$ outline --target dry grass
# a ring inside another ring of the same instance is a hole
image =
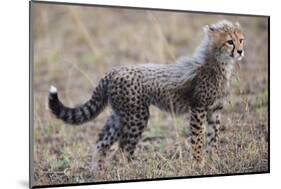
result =
[[[263,18],[182,13],[173,13],[153,11],[111,9],[87,7],[70,7],[58,5],[46,5],[34,4],[34,13],[33,26],[34,50],[34,163],[34,180],[36,185],[120,180],[216,174],[258,172],[268,171],[268,88],[267,19]],[[53,84],[58,87],[63,103],[70,105],[75,105],[85,101],[90,97],[91,91],[105,72],[116,66],[149,62],[160,63],[172,63],[176,57],[183,55],[190,55],[198,44],[202,36],[201,27],[207,24],[223,19],[240,22],[244,29],[246,38],[246,56],[240,69],[236,69],[236,74],[233,78],[230,103],[223,113],[220,144],[219,157],[207,160],[206,165],[201,169],[193,162],[190,156],[190,147],[186,139],[189,134],[187,117],[174,117],[151,106],[151,119],[136,152],[138,159],[127,165],[119,154],[105,165],[105,169],[93,175],[89,169],[93,146],[110,110],[106,109],[97,119],[80,127],[71,127],[52,117],[46,107],[46,103],[49,85]]]

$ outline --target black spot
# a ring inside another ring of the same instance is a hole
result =
[[[131,126],[136,124],[132,121],[130,123]]]
[[[191,139],[191,143],[194,144],[195,144],[195,141],[192,137]]]
[[[200,117],[202,120],[205,116],[205,114],[201,114]]]
[[[198,122],[200,122],[200,120],[196,114],[193,114],[192,117],[194,119]]]
[[[191,133],[193,136],[197,136],[199,134],[197,132],[191,131]]]
[[[191,127],[197,130],[201,129],[201,127],[196,124],[191,123]]]
[[[103,138],[104,134],[102,133],[101,133],[97,136],[99,136],[99,140],[101,140]]]

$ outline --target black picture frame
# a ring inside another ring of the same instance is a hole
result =
[[[263,174],[270,173],[270,16],[266,15],[259,15],[234,13],[212,12],[185,10],[163,9],[159,8],[139,7],[120,6],[112,5],[89,4],[77,3],[62,2],[48,1],[33,1],[29,1],[29,188],[41,188],[54,187],[71,186],[92,185],[101,184],[124,183],[134,182],[155,181],[177,179],[182,179],[199,178],[210,177],[233,176],[240,175]],[[32,7],[33,4],[41,4],[64,5],[92,7],[120,8],[124,9],[143,10],[168,11],[188,13],[209,14],[213,14],[217,15],[219,14],[226,15],[254,17],[264,17],[268,19],[268,171],[257,172],[235,173],[208,175],[191,176],[175,177],[156,178],[150,179],[138,179],[134,180],[114,181],[93,182],[77,183],[62,184],[50,185],[33,185],[33,178],[34,174],[33,169],[33,132],[33,124],[34,112],[33,106],[34,102],[33,87],[33,70],[34,72],[33,63],[33,47],[32,24],[32,14],[33,16]]]

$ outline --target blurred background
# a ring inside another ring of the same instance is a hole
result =
[[[243,173],[261,172],[268,171],[268,42],[268,17],[229,16],[225,15],[131,9],[77,6],[50,4],[32,3],[32,34],[34,51],[33,55],[34,123],[34,145],[33,164],[35,185],[58,184],[120,180],[218,174]],[[212,159],[208,159],[206,164],[201,170],[192,160],[190,154],[190,147],[186,139],[189,135],[188,124],[188,117],[174,117],[151,106],[151,118],[136,152],[137,160],[129,164],[123,163],[122,158],[110,159],[104,169],[93,175],[90,171],[92,152],[95,142],[111,110],[108,108],[94,120],[79,127],[71,127],[54,118],[47,109],[48,90],[51,84],[58,88],[61,99],[67,106],[74,106],[82,103],[89,99],[92,91],[104,73],[116,66],[138,64],[150,62],[158,64],[173,64],[179,56],[191,56],[203,37],[202,27],[207,24],[211,24],[223,19],[239,22],[243,29],[245,38],[245,58],[235,70],[232,80],[230,101],[223,113],[220,140],[219,156]]]

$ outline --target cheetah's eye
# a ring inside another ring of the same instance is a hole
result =
[[[227,43],[231,45],[233,45],[233,43],[234,45],[233,40],[228,40]]]
[[[241,44],[244,40],[245,39],[240,39],[239,41]]]

